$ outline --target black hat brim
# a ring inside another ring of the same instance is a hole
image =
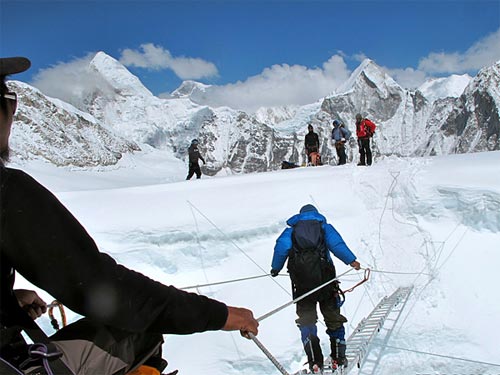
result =
[[[30,60],[24,57],[10,57],[8,58],[0,58],[0,76],[6,76],[11,74],[15,74],[23,72],[29,69],[31,65]]]

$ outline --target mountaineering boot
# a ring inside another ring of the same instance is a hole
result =
[[[348,363],[345,353],[346,353],[346,344],[344,340],[336,339],[335,340],[331,340],[331,349],[332,367],[347,367]]]
[[[323,372],[321,368],[316,364],[312,366],[311,372],[314,374],[323,374]]]
[[[304,348],[307,355],[309,367],[312,373],[321,373],[323,368],[323,356],[320,345],[320,341],[318,337],[314,335],[309,335],[307,339],[304,343]]]

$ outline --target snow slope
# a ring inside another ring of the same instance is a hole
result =
[[[437,78],[429,80],[423,83],[418,89],[429,101],[433,102],[439,99],[450,97],[459,97],[463,92],[465,88],[470,82],[473,79],[468,74],[460,75],[455,75],[455,74],[448,77],[442,78]]]
[[[153,150],[123,158],[115,167],[74,171],[38,163],[25,164],[21,166],[56,193],[94,237],[101,250],[109,253],[120,262],[162,282],[182,287],[266,274],[269,270],[275,240],[285,226],[285,221],[307,203],[315,204],[338,230],[363,265],[374,269],[370,282],[348,294],[343,311],[350,321],[346,326],[348,333],[368,314],[383,296],[391,294],[398,286],[414,285],[415,289],[378,366],[370,373],[376,375],[409,374],[498,374],[500,370],[500,349],[498,345],[500,306],[497,289],[496,267],[500,262],[500,162],[500,152],[479,153],[428,158],[385,158],[366,169],[354,165],[313,167],[256,174],[208,178],[184,182],[185,165],[168,160],[160,152]],[[169,368],[179,368],[182,374],[279,374],[254,343],[240,337],[238,333],[211,332],[186,336],[166,336],[164,355],[170,363]],[[289,279],[283,270],[278,278],[269,277],[199,288],[199,292],[233,305],[250,307],[258,317],[289,301]],[[259,338],[290,373],[299,368],[304,359],[293,307],[289,307],[261,322]],[[341,281],[344,289],[360,280],[362,273],[352,272]],[[328,341],[323,325],[318,326],[324,352],[328,355]],[[349,268],[337,261],[337,272],[342,273]],[[43,318],[42,326],[51,333],[48,318]],[[476,364],[446,357],[473,359]],[[18,286],[26,286],[26,282],[19,278]],[[420,354],[407,349],[439,355]]]

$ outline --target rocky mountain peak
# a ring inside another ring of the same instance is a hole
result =
[[[135,76],[123,65],[117,60],[103,52],[98,52],[89,64],[89,70],[98,75],[102,82],[103,80],[113,92],[118,93],[123,96],[133,96],[150,97],[154,95],[141,83],[139,79]]]
[[[205,93],[206,89],[210,87],[210,85],[206,85],[197,81],[187,80],[188,81],[183,81],[181,85],[175,90],[171,94],[172,97],[177,98],[181,98],[185,97],[189,98],[197,95],[197,93]]]
[[[25,159],[42,157],[58,165],[103,165],[116,163],[123,152],[130,152],[145,144],[171,154],[185,161],[190,139],[199,138],[200,148],[208,163],[203,166],[205,174],[230,173],[247,173],[278,169],[284,160],[300,164],[305,160],[303,142],[307,123],[312,123],[320,138],[322,161],[327,164],[336,164],[335,148],[331,141],[331,124],[333,119],[340,119],[354,132],[354,114],[360,113],[377,123],[377,130],[373,140],[373,149],[376,157],[383,155],[413,156],[499,150],[500,62],[482,70],[470,83],[459,98],[444,92],[446,98],[431,102],[419,91],[414,92],[402,89],[381,67],[368,58],[355,70],[339,92],[311,105],[262,108],[252,115],[225,107],[214,108],[196,104],[195,96],[210,96],[209,87],[194,81],[186,81],[177,91],[178,98],[161,99],[154,96],[119,62],[101,51],[93,58],[88,71],[90,83],[88,91],[81,91],[83,103],[78,110],[66,103],[48,98],[28,86],[20,87],[21,103],[13,138],[18,157]],[[351,142],[348,149],[349,159],[356,161],[358,151],[355,142]],[[90,154],[80,150],[93,150]]]
[[[476,76],[465,89],[464,92],[465,95],[469,95],[475,91],[486,91],[491,98],[496,102],[497,107],[500,107],[500,60],[491,66],[481,69]]]
[[[346,94],[354,91],[358,92],[367,88],[379,91],[383,96],[387,97],[392,91],[402,91],[402,88],[379,66],[372,60],[366,58],[352,73],[348,80],[336,90],[336,94]]]

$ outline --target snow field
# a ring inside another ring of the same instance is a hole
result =
[[[495,152],[420,159],[384,158],[367,169],[354,166],[302,168],[258,174],[203,178],[197,181],[183,181],[186,170],[182,163],[166,163],[163,155],[151,151],[120,162],[117,167],[99,170],[73,171],[33,163],[21,166],[51,189],[84,225],[103,251],[108,252],[121,263],[164,283],[183,287],[261,275],[269,272],[274,242],[285,226],[285,221],[305,204],[313,203],[336,228],[362,264],[376,271],[402,272],[407,274],[372,272],[371,280],[348,295],[342,311],[350,321],[346,326],[348,334],[373,308],[383,296],[391,294],[398,286],[414,285],[415,289],[383,355],[372,374],[499,374],[500,367],[404,351],[394,347],[500,364],[500,350],[498,345],[500,305],[496,297],[496,266],[500,260],[498,245],[500,238],[500,152]],[[185,374],[272,374],[278,372],[253,342],[241,338],[238,333],[208,332],[186,336],[166,336],[164,354],[172,368],[178,368]],[[233,305],[251,308],[258,317],[289,301],[291,297],[288,276],[278,276],[198,288],[199,292]],[[295,308],[291,306],[261,322],[259,339],[290,372],[297,370],[304,361],[299,332],[295,325]],[[362,272],[351,272],[342,281],[342,288],[350,287],[362,278]],[[324,325],[317,325],[325,355],[330,352]],[[336,261],[337,273],[341,274],[350,268]],[[41,324],[50,332],[48,319]]]

